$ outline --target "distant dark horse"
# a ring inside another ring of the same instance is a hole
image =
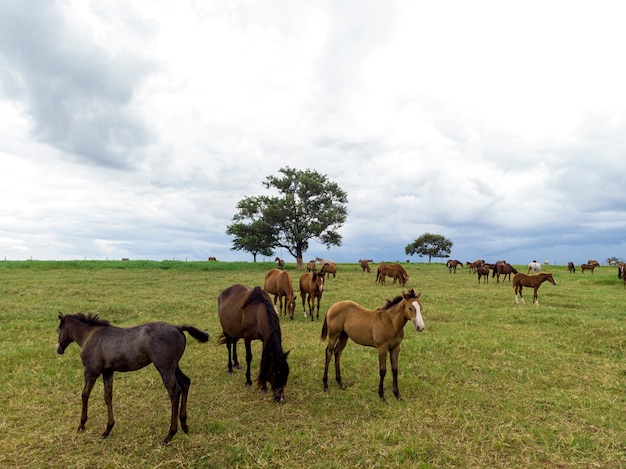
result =
[[[508,277],[511,282],[511,273],[517,274],[518,272],[513,266],[507,263],[497,263],[493,269],[493,273],[492,277],[497,277],[497,284],[499,281],[500,275],[503,275],[503,282]]]
[[[62,355],[68,345],[75,341],[81,348],[80,354],[84,367],[84,387],[82,393],[82,413],[78,431],[83,431],[87,420],[88,402],[91,391],[98,377],[102,374],[104,385],[104,398],[108,413],[107,427],[101,437],[107,438],[115,424],[113,414],[112,403],[113,376],[115,371],[125,372],[138,370],[153,362],[161,376],[171,402],[171,417],[169,433],[161,442],[166,445],[178,431],[178,417],[184,432],[188,433],[186,406],[191,381],[181,370],[178,364],[185,350],[186,340],[183,331],[187,331],[193,337],[201,342],[207,342],[209,338],[208,334],[191,326],[176,326],[163,322],[154,322],[130,328],[113,327],[108,321],[99,319],[97,315],[85,315],[81,313],[66,315],[59,314],[59,336],[56,352]]]
[[[572,261],[568,262],[568,269],[569,273],[575,273],[576,270],[575,265]]]
[[[484,265],[476,268],[476,271],[478,279],[478,283],[480,284],[480,281],[481,277],[484,277],[483,283],[487,283],[488,282],[489,274],[490,269],[488,265]]]
[[[252,359],[251,342],[255,340],[262,340],[263,348],[257,385],[263,392],[267,392],[267,381],[271,384],[274,400],[279,401],[284,401],[284,389],[287,382],[289,371],[287,360],[289,352],[284,352],[282,348],[282,339],[279,318],[271,299],[265,291],[258,286],[252,289],[240,284],[236,284],[222,291],[218,298],[218,314],[223,331],[218,340],[218,345],[226,344],[228,351],[228,372],[233,374],[233,363],[236,368],[240,368],[237,357],[236,344],[239,339],[244,339],[246,354],[247,369],[246,374],[246,386],[252,386],[250,368]]]
[[[521,273],[516,273],[513,278],[513,285],[516,303],[518,303],[518,292],[522,303],[525,303],[522,293],[523,287],[530,287],[534,289],[533,302],[536,306],[539,306],[538,301],[538,290],[543,282],[548,281],[556,286],[556,282],[551,273],[541,273],[531,276]]]
[[[330,361],[334,354],[336,381],[341,389],[345,389],[341,378],[340,367],[340,358],[349,338],[361,345],[374,347],[378,349],[380,379],[378,393],[383,402],[386,402],[383,385],[386,372],[386,359],[389,352],[393,377],[393,392],[397,399],[401,399],[398,384],[398,360],[400,345],[404,335],[404,327],[407,321],[411,321],[418,332],[422,331],[425,327],[421,313],[422,307],[420,300],[421,292],[416,295],[412,288],[408,293],[403,293],[376,310],[369,310],[353,301],[341,301],[334,304],[329,308],[326,314],[320,338],[324,341],[328,336],[328,342],[325,355],[325,368],[323,377],[324,391],[328,391],[328,370]]]

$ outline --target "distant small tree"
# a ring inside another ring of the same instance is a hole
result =
[[[272,256],[277,242],[275,232],[272,226],[263,219],[259,214],[263,210],[266,205],[265,199],[261,197],[250,197],[240,201],[237,206],[238,212],[233,218],[234,223],[228,226],[226,234],[234,236],[232,250],[243,251],[250,252],[253,256],[253,261],[256,262],[258,253],[264,256]]]
[[[408,255],[418,254],[420,257],[424,256],[428,256],[428,262],[431,262],[432,257],[439,258],[446,258],[450,257],[451,250],[453,243],[442,235],[429,233],[425,233],[418,238],[412,243],[405,247],[405,253]]]

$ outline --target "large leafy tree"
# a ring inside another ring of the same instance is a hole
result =
[[[234,236],[232,250],[251,252],[256,263],[258,253],[264,256],[269,256],[273,255],[276,242],[276,237],[272,226],[263,220],[261,215],[265,207],[265,200],[261,197],[250,197],[240,201],[237,206],[238,212],[233,218],[234,223],[227,227],[226,234]]]
[[[439,258],[446,258],[450,256],[451,250],[453,243],[442,235],[439,234],[425,233],[410,244],[405,247],[405,253],[408,255],[418,254],[420,257],[424,256],[428,256],[428,262],[430,263],[432,257]]]
[[[279,176],[268,176],[263,184],[268,189],[272,189],[278,192],[278,196],[258,196],[245,198],[238,203],[238,213],[232,218],[236,223],[228,227],[227,233],[232,234],[241,228],[237,226],[244,224],[244,220],[249,220],[249,235],[253,237],[255,232],[263,239],[271,243],[273,248],[282,247],[295,257],[299,269],[303,268],[303,253],[308,250],[310,241],[316,241],[328,247],[341,245],[342,238],[338,231],[347,218],[347,194],[335,183],[329,180],[327,176],[310,169],[304,171],[286,167],[279,169]]]

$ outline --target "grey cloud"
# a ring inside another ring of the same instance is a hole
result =
[[[60,7],[55,2],[34,2],[33,8],[27,9],[19,2],[4,2],[0,8],[0,76],[2,92],[10,98],[21,103],[31,122],[33,138],[68,153],[84,163],[107,167],[129,167],[133,165],[132,155],[151,140],[150,131],[133,111],[132,102],[135,87],[156,68],[156,64],[148,58],[127,52],[115,54],[106,51],[87,34],[70,27]]]

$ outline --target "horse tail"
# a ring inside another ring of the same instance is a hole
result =
[[[326,339],[328,334],[327,315],[325,315],[324,321],[322,329],[320,338],[321,340],[325,340]]]
[[[186,325],[178,326],[177,325],[177,329],[182,332],[185,331],[189,333],[193,338],[203,343],[208,342],[209,338],[209,334],[196,328],[192,326]]]

